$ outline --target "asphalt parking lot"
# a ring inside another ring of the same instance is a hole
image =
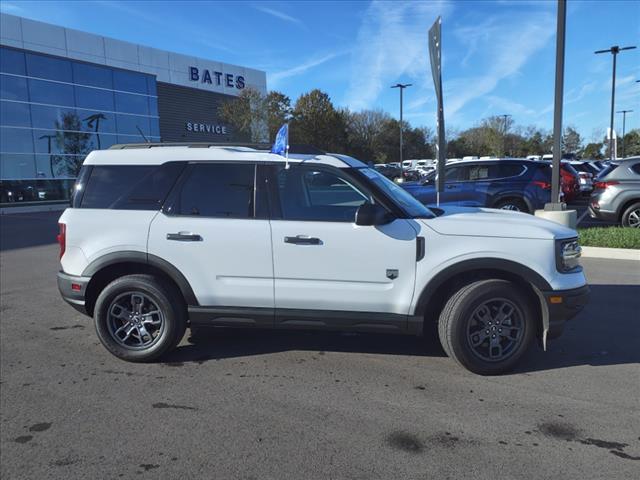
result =
[[[533,346],[516,373],[499,377],[481,377],[465,372],[445,357],[436,340],[372,335],[221,331],[196,342],[187,335],[178,350],[158,364],[128,364],[110,356],[97,340],[92,323],[65,304],[58,296],[55,277],[57,269],[56,214],[22,214],[0,217],[0,452],[1,478],[183,478],[302,479],[497,478],[636,479],[640,465],[640,268],[636,262],[590,259],[582,261],[593,290],[590,306],[570,323],[563,337],[551,343],[546,354]]]

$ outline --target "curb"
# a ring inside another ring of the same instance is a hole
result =
[[[630,249],[612,248],[596,247],[582,246],[582,258],[602,258],[618,260],[629,260],[640,261],[640,249]]]

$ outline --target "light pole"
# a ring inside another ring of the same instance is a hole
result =
[[[629,113],[633,112],[633,110],[622,110],[615,113],[622,113],[623,115],[623,120],[622,141],[622,158],[625,158],[625,141],[624,136],[625,138],[626,120],[626,114]]]
[[[391,88],[398,88],[400,92],[400,168],[401,180],[404,181],[403,170],[403,90],[408,87],[412,86],[412,84],[404,84],[398,83],[395,85],[391,86]]]
[[[503,154],[506,158],[507,154],[506,149],[507,138],[508,122],[508,118],[513,116],[509,114],[501,114],[500,117],[503,117],[503,124],[504,128],[503,133]]]
[[[595,54],[610,53],[613,55],[612,80],[611,110],[610,117],[609,147],[609,154],[610,160],[614,160],[613,145],[614,114],[615,94],[616,64],[617,58],[618,53],[622,51],[627,50],[635,49],[637,46],[620,47],[616,45],[609,48],[610,49],[601,50],[594,52]]]

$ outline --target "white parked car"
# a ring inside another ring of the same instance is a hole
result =
[[[177,346],[187,327],[236,327],[357,331],[421,335],[436,323],[444,350],[461,365],[478,374],[497,374],[511,369],[537,336],[541,344],[561,333],[565,321],[577,314],[587,301],[589,289],[578,261],[580,252],[575,231],[525,214],[480,208],[429,209],[372,168],[348,156],[333,154],[311,155],[291,154],[287,165],[281,156],[245,147],[143,145],[118,146],[88,154],[76,184],[71,206],[60,216],[60,263],[58,284],[62,297],[79,311],[93,317],[99,339],[109,352],[128,361],[152,361]]]

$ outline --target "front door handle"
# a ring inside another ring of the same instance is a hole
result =
[[[457,188],[457,185],[449,185],[451,184],[447,185],[444,187],[447,189],[452,189]]]
[[[177,233],[167,233],[166,238],[168,240],[181,241],[202,241],[203,239],[199,234],[195,234],[190,232],[181,231]]]
[[[322,243],[319,238],[312,237],[304,235],[298,235],[294,237],[292,236],[288,236],[284,237],[284,242],[287,243],[302,245],[321,245]]]

